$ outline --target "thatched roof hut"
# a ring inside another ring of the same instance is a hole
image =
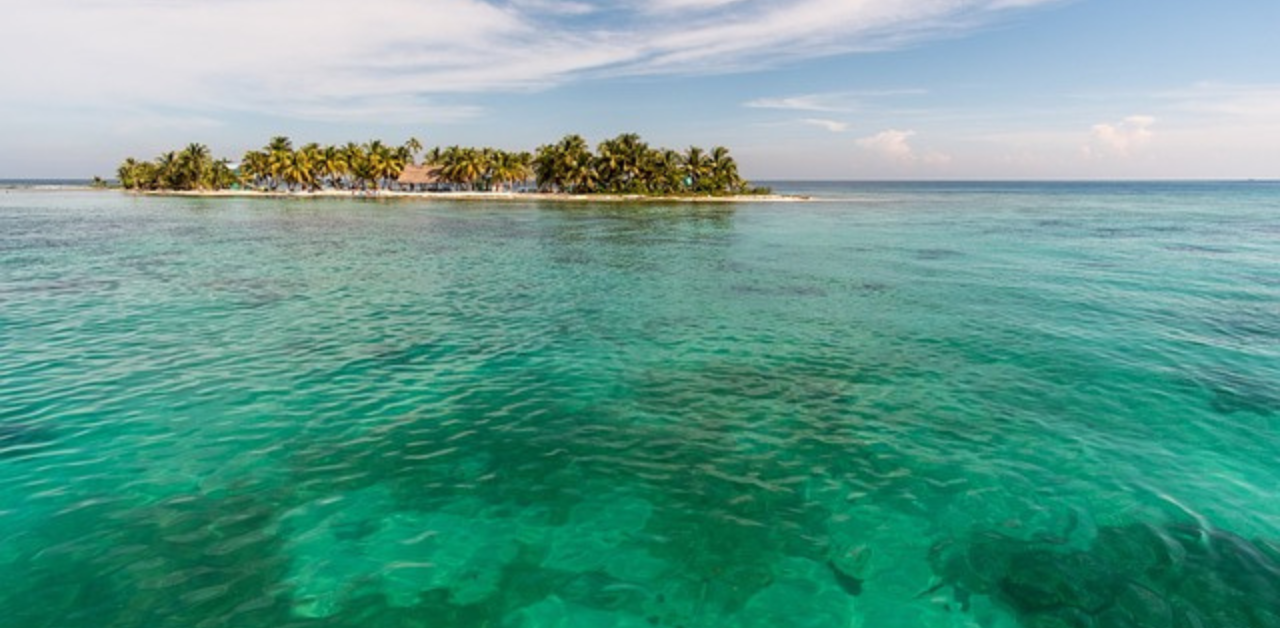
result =
[[[441,167],[428,164],[416,165],[409,164],[405,166],[398,178],[397,183],[401,185],[418,186],[418,185],[429,186],[440,184],[442,181],[440,174]]]

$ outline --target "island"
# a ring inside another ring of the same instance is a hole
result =
[[[718,145],[709,151],[694,145],[683,151],[652,147],[637,134],[625,133],[599,143],[594,153],[583,136],[571,134],[554,143],[542,145],[532,152],[458,146],[436,147],[426,151],[416,137],[396,146],[379,140],[341,145],[306,144],[296,148],[288,137],[275,136],[263,148],[246,152],[239,162],[213,158],[209,147],[197,142],[149,161],[127,158],[117,168],[118,187],[132,192],[208,196],[238,195],[313,196],[351,195],[389,197],[441,195],[450,198],[528,198],[529,194],[549,195],[564,200],[618,200],[671,199],[726,201],[739,200],[797,200],[772,194],[768,187],[754,186],[739,175],[737,164],[727,148]]]

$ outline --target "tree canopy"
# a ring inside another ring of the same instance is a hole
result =
[[[719,145],[708,151],[694,145],[682,151],[650,147],[638,134],[625,133],[599,143],[594,153],[583,136],[571,134],[554,143],[540,146],[533,153],[460,146],[434,147],[423,154],[423,164],[429,167],[441,187],[457,190],[523,190],[580,194],[669,195],[719,195],[763,192],[739,177],[737,165],[727,148]],[[150,162],[127,158],[116,171],[120,185],[129,190],[217,190],[235,187],[254,190],[307,192],[328,189],[364,191],[400,188],[397,180],[407,165],[415,165],[423,146],[415,137],[396,147],[377,140],[331,147],[310,143],[297,147],[289,137],[279,136],[271,138],[263,148],[247,151],[237,165],[226,159],[213,159],[207,145],[193,143],[180,151],[164,153]]]

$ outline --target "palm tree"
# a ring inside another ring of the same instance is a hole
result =
[[[144,181],[142,177],[141,164],[131,156],[121,164],[117,170],[117,177],[122,188],[130,190],[137,190],[142,189]]]
[[[504,185],[509,186],[517,182],[527,181],[532,174],[532,156],[526,152],[510,152],[498,150],[493,152],[491,158],[490,177],[497,187],[498,191],[502,191]]]
[[[721,146],[715,146],[710,155],[710,176],[716,193],[727,192],[732,193],[741,191],[744,183],[739,175],[736,162],[730,155],[728,148]]]
[[[352,179],[350,183],[351,188],[366,189],[368,183],[376,178],[364,147],[353,142],[349,142],[340,149],[347,166],[347,170]]]
[[[178,158],[176,152],[170,151],[159,156],[155,162],[156,174],[156,179],[155,184],[157,189],[177,189],[179,179],[178,166]]]
[[[490,169],[489,158],[484,151],[473,148],[466,148],[454,145],[444,149],[440,157],[441,175],[444,180],[456,185],[464,186],[468,189],[474,189],[477,182],[487,175]]]
[[[372,140],[363,146],[365,160],[364,169],[365,173],[373,183],[376,191],[382,187],[381,182],[385,180],[396,179],[403,170],[405,162],[398,150],[389,147],[379,140]]]
[[[158,163],[139,161],[130,157],[121,164],[116,173],[122,188],[136,191],[145,190],[154,190],[167,187],[160,179],[160,171]]]
[[[204,189],[213,185],[209,178],[212,165],[209,148],[203,144],[191,143],[179,154],[175,182],[177,189]]]
[[[690,146],[683,156],[683,168],[685,176],[685,185],[696,191],[702,191],[704,186],[710,184],[708,180],[711,173],[711,164],[702,148]]]
[[[524,186],[533,178],[533,168],[532,166],[533,158],[532,154],[526,151],[521,151],[513,154],[511,158],[510,168],[507,171],[509,182],[517,182]]]
[[[285,152],[292,151],[292,141],[286,136],[273,136],[265,148],[268,153],[279,152]]]
[[[406,153],[403,160],[406,165],[415,164],[415,160],[418,153],[422,151],[423,147],[422,143],[415,137],[410,137],[404,144],[402,148]]]
[[[279,153],[280,157],[278,175],[287,188],[291,190],[296,186],[314,189],[315,182],[314,175],[314,169],[311,161],[313,152],[304,149],[296,151]]]
[[[664,194],[696,192],[714,194],[742,192],[748,188],[727,148],[718,145],[709,153],[693,145],[683,152],[652,148],[635,133],[624,133],[600,143],[594,155],[585,140],[577,134],[566,135],[556,143],[540,146],[535,153],[455,146],[433,148],[424,155],[425,163],[439,168],[442,179],[467,189],[511,189],[515,183],[535,178],[539,189],[579,193],[594,192]],[[413,137],[397,148],[375,139],[362,144],[352,142],[340,147],[309,143],[296,150],[288,136],[274,136],[262,149],[245,152],[238,173],[231,170],[227,160],[213,160],[208,146],[193,142],[181,151],[162,154],[151,163],[130,158],[121,163],[116,173],[123,188],[133,190],[168,189],[220,189],[239,183],[258,188],[319,190],[323,187],[380,189],[399,176],[421,150],[421,142]]]
[[[596,168],[599,175],[600,187],[607,192],[620,193],[634,193],[648,191],[647,181],[643,178],[645,161],[649,153],[649,146],[642,141],[639,135],[632,133],[627,133],[605,141],[598,146],[596,162]]]
[[[536,149],[532,163],[536,184],[540,190],[553,191],[562,187],[562,177],[559,170],[559,146],[549,144],[540,146]]]
[[[238,181],[237,175],[230,167],[228,159],[220,159],[213,162],[210,169],[210,179],[212,189],[228,189],[235,185]]]
[[[433,149],[433,152],[438,152],[434,162],[440,166],[440,177],[445,181],[451,184],[456,185],[461,184],[464,179],[460,176],[459,169],[464,149],[456,144],[442,149]]]
[[[570,135],[563,139],[561,143],[562,150],[561,154],[563,170],[567,186],[571,191],[580,192],[591,191],[598,181],[598,174],[593,165],[594,160],[585,140],[579,135]]]
[[[424,154],[423,159],[423,163],[431,165],[436,165],[441,162],[442,152],[442,148],[438,146],[435,146]]]
[[[667,194],[673,194],[681,192],[686,189],[685,184],[686,176],[684,170],[684,157],[678,152],[671,149],[665,149],[662,153],[662,160],[665,165],[665,169],[663,175],[664,186]]]
[[[318,144],[313,142],[305,145],[297,150],[295,154],[295,160],[307,171],[304,184],[312,193],[320,188],[323,176],[320,170],[320,163],[322,155],[322,150]]]
[[[580,135],[572,134],[566,136],[555,145],[546,145],[539,148],[533,162],[535,174],[540,188],[573,192],[583,192],[593,190],[598,179],[598,175],[593,163],[594,159],[585,140]]]
[[[412,161],[412,154],[402,148],[396,149],[386,148],[383,153],[383,159],[381,159],[381,168],[379,172],[380,178],[388,182],[398,179],[407,164]]]
[[[387,148],[380,140],[373,140],[364,144],[364,148],[366,163],[366,172],[370,175],[375,191],[381,189],[381,182],[382,174],[385,169],[385,162],[389,156]]]
[[[315,165],[319,180],[326,182],[331,188],[339,188],[342,180],[349,172],[350,168],[347,159],[346,151],[335,146],[326,146],[317,154]]]
[[[241,161],[240,172],[246,184],[256,187],[275,187],[272,177],[270,154],[264,151],[251,151],[245,153]]]
[[[265,148],[268,159],[268,172],[272,190],[277,188],[284,181],[283,173],[294,162],[292,143],[288,137],[282,136],[276,136],[271,139]]]

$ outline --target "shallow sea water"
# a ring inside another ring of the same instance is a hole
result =
[[[1280,627],[1280,186],[1265,183],[1179,184],[787,184],[779,189],[817,194],[821,202],[722,206],[143,198],[84,190],[0,190],[0,607],[5,627],[759,627],[938,626],[957,627]]]

